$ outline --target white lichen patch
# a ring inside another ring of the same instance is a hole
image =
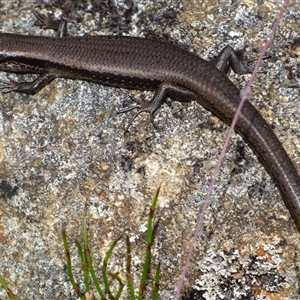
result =
[[[198,265],[201,275],[195,282],[193,288],[197,295],[202,295],[203,299],[215,300],[220,299],[273,299],[272,294],[280,293],[283,289],[288,287],[285,276],[283,275],[284,263],[281,257],[282,253],[281,246],[273,244],[258,245],[250,247],[246,249],[235,249],[214,251],[208,249],[206,257],[199,261]]]

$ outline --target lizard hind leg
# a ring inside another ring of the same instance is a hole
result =
[[[227,74],[231,68],[235,73],[240,75],[252,73],[253,69],[249,67],[249,63],[250,63],[256,60],[257,59],[246,59],[244,56],[245,50],[247,46],[246,46],[242,49],[238,50],[234,50],[231,46],[228,45],[223,48],[212,62],[215,67],[225,74]],[[267,55],[263,57],[263,59],[267,59],[271,56]],[[259,71],[260,73],[264,73],[266,71]]]
[[[136,118],[140,114],[144,112],[149,114],[151,123],[153,123],[156,111],[160,108],[163,103],[168,96],[175,100],[184,101],[191,101],[196,99],[197,95],[193,92],[187,89],[180,86],[169,83],[164,82],[159,85],[150,101],[140,101],[134,100],[139,104],[137,105],[131,106],[118,111],[122,113],[130,111],[134,109],[138,109],[138,111],[133,115],[125,129],[125,132],[127,132],[132,123]]]

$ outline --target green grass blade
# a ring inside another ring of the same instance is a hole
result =
[[[107,252],[105,257],[103,261],[102,269],[103,283],[104,281],[105,290],[108,295],[110,299],[112,299],[114,298],[110,290],[107,273],[107,269],[108,261],[112,254],[115,247],[118,242],[122,237],[122,235],[118,238],[117,238]]]
[[[87,228],[86,221],[86,217],[84,217],[83,222],[83,231],[84,247],[84,251],[86,260],[88,267],[90,273],[94,284],[98,293],[102,300],[106,300],[106,298],[100,286],[94,270],[93,265],[92,259],[90,253],[89,245],[88,240]]]
[[[66,256],[67,266],[67,270],[69,278],[70,281],[76,293],[81,300],[85,300],[86,299],[84,295],[80,290],[79,286],[78,285],[75,281],[72,271],[71,256],[70,257],[69,247],[66,235],[66,230],[64,225],[62,228],[62,236],[64,248]]]
[[[16,297],[8,287],[3,277],[0,274],[0,284],[1,284],[3,288],[6,292],[9,298],[14,300],[18,299]]]
[[[2,286],[5,291],[8,291],[9,289],[3,277],[0,275],[0,282]]]
[[[154,284],[154,294],[153,298],[154,300],[158,300],[159,298],[159,288],[160,272],[160,263],[159,263],[156,269]]]
[[[88,271],[88,267],[84,253],[83,249],[79,241],[77,240],[75,240],[76,245],[78,250],[78,254],[79,254],[81,260],[82,268],[84,276],[85,289],[87,293],[90,291],[89,275]]]
[[[153,200],[150,210],[148,218],[147,234],[146,245],[146,253],[144,265],[139,289],[138,300],[142,300],[143,294],[146,287],[146,283],[147,277],[149,270],[151,258],[151,249],[153,241],[153,221],[154,215],[157,205],[158,197],[160,190],[160,186],[159,186]]]
[[[126,240],[127,253],[126,268],[126,276],[128,289],[130,294],[130,298],[131,300],[135,300],[135,296],[133,279],[131,273],[131,258],[132,260],[131,251],[131,245],[129,237],[127,235]]]
[[[118,300],[120,297],[122,293],[124,286],[125,286],[123,282],[122,281],[122,280],[118,274],[113,273],[109,272],[108,274],[118,281],[120,286],[115,297],[114,296],[114,300]]]

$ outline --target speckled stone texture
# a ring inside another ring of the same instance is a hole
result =
[[[144,257],[147,216],[151,200],[160,183],[161,191],[156,217],[159,221],[153,248],[153,265],[161,262],[161,300],[173,299],[180,274],[187,254],[196,220],[206,194],[209,182],[228,129],[220,120],[195,103],[181,103],[169,100],[157,114],[153,125],[146,114],[139,116],[125,135],[124,129],[132,113],[118,115],[118,110],[132,103],[132,99],[150,99],[152,93],[112,88],[77,80],[56,79],[36,95],[31,96],[14,93],[0,94],[0,272],[19,299],[77,299],[66,274],[64,251],[61,238],[61,228],[65,223],[70,243],[75,276],[83,288],[83,280],[74,240],[81,239],[81,225],[86,204],[92,253],[98,277],[101,277],[101,264],[105,253],[116,238],[122,233],[128,234],[132,242],[132,269],[137,287]],[[188,274],[182,299],[294,299],[299,299],[300,237],[277,189],[266,171],[251,150],[239,136],[235,135],[222,168]],[[227,43],[237,49],[249,44],[246,55],[251,58],[257,57],[280,6],[280,1],[216,1],[212,0],[164,1],[25,1],[0,1],[0,27],[2,32],[42,35],[55,35],[50,31],[34,27],[33,8],[43,13],[52,12],[58,17],[62,14],[69,20],[68,31],[70,35],[99,34],[119,34],[167,39],[197,53],[205,59],[212,59]],[[253,86],[251,101],[272,126],[300,172],[300,135],[299,90],[290,86],[299,86],[299,6],[295,0],[285,15],[269,52],[271,58],[263,62],[264,73],[259,73]],[[109,268],[125,277],[125,235],[110,262]],[[237,76],[231,73],[230,77],[241,90],[249,76]],[[145,299],[152,299],[150,285]],[[0,287],[0,299],[8,298]],[[125,290],[122,299],[130,299]],[[6,80],[6,74],[1,72],[1,80]]]

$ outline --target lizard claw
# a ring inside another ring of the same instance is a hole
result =
[[[63,18],[60,20],[54,18],[52,14],[47,14],[47,15],[39,13],[40,12],[34,11],[33,12],[33,13],[37,20],[36,21],[34,25],[37,26],[41,27],[44,29],[51,29],[57,31],[57,35],[58,37],[62,37],[66,35],[66,20],[63,19]]]
[[[0,90],[4,91],[3,92],[3,93],[7,93],[17,90],[19,85],[19,82],[18,82],[14,80],[9,77],[7,77],[7,80],[0,80]]]
[[[36,11],[33,11],[33,13],[36,19],[37,19],[34,25],[37,26],[41,27],[45,29],[52,29],[57,30],[60,22],[57,20],[55,20],[51,14],[47,14],[47,15],[40,13]]]
[[[125,128],[125,132],[126,134],[129,130],[129,126],[130,127],[137,116],[144,112],[149,114],[151,122],[153,123],[154,117],[154,113],[152,112],[151,101],[150,102],[134,100],[136,102],[141,104],[137,105],[129,106],[125,108],[118,111],[118,114],[124,113],[135,109],[138,109],[138,111],[133,115],[129,121],[129,122]]]

